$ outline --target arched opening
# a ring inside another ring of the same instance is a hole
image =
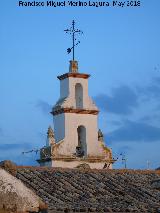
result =
[[[78,142],[78,146],[76,148],[76,153],[78,157],[88,156],[87,155],[87,150],[86,135],[86,128],[84,126],[80,126],[77,128]]]
[[[79,83],[78,82],[75,86],[75,94],[76,104],[76,108],[78,108],[82,109],[83,107],[83,88],[81,84]]]

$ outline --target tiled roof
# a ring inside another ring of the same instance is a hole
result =
[[[61,211],[68,212],[124,212],[128,211],[141,212],[157,212],[160,207],[160,190],[152,188],[152,182],[160,178],[160,171],[145,171],[123,170],[89,170],[67,169],[59,169],[36,167],[19,167],[17,170],[17,177],[24,182],[27,186],[31,188],[48,204],[49,212]]]

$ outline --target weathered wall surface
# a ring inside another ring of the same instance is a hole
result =
[[[60,161],[53,160],[55,161],[52,161],[52,167],[67,168],[75,168],[80,165],[85,163],[92,169],[103,169],[105,164],[105,162],[95,163],[97,162],[91,163],[90,163],[84,160],[85,161],[79,161],[77,160],[76,162],[76,160],[72,162],[68,162],[63,160],[62,161],[58,160]],[[111,166],[110,164],[109,169],[112,169],[112,165]]]
[[[41,200],[32,190],[28,188],[19,180],[15,177],[10,174],[6,171],[0,168],[0,211],[5,213],[6,212],[39,212],[40,208],[46,205],[41,201]]]
[[[70,77],[72,78],[66,78],[68,79],[61,80],[60,85],[60,95],[61,95],[59,100],[63,99],[65,97],[67,98],[63,104],[62,102],[62,106],[65,108],[71,107],[76,108],[75,93],[75,87],[78,83],[82,85],[83,89],[83,108],[86,109],[94,110],[98,110],[98,109],[91,99],[88,94],[88,79],[78,78],[74,78]]]
[[[61,125],[57,126],[61,129],[65,126],[65,131],[64,144],[61,144],[63,145],[59,147],[59,154],[62,155],[71,155],[75,154],[76,150],[76,146],[78,145],[78,137],[77,130],[78,126],[82,125],[86,128],[86,132],[87,150],[87,155],[101,155],[102,153],[98,146],[99,146],[98,139],[98,133],[97,120],[97,116],[95,115],[80,114],[66,113],[65,116],[65,125]],[[56,131],[55,134],[56,136]]]

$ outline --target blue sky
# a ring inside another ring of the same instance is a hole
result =
[[[85,7],[66,7],[60,8],[44,7],[40,8],[34,7],[18,7],[18,1],[14,0],[0,0],[0,48],[0,95],[1,99],[0,112],[0,160],[10,159],[21,165],[35,164],[35,159],[39,157],[34,153],[22,155],[22,151],[26,151],[36,148],[40,148],[45,144],[47,127],[52,124],[52,116],[48,113],[59,97],[59,82],[56,77],[61,74],[68,72],[69,61],[72,57],[66,53],[66,49],[71,46],[71,38],[62,31],[70,26],[74,18],[78,28],[84,31],[83,36],[78,37],[81,41],[80,45],[76,48],[76,58],[79,62],[79,72],[92,74],[89,80],[89,94],[94,99],[100,110],[99,121],[99,126],[102,130],[105,136],[106,144],[112,148],[115,158],[122,152],[126,155],[128,168],[143,169],[147,168],[147,161],[150,161],[150,168],[157,168],[160,164],[159,150],[160,148],[160,29],[159,25],[160,21],[160,0],[155,0],[151,1],[143,0],[140,7],[107,7],[101,8]],[[123,168],[124,166],[120,160],[115,164],[115,168]]]

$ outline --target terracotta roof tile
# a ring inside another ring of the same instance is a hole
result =
[[[17,167],[17,178],[21,179],[26,185],[34,190],[49,206],[49,212],[59,211],[72,212],[70,211],[79,212],[112,212],[123,212],[130,211],[141,212],[145,211],[149,212],[156,211],[160,206],[160,191],[153,188],[151,183],[155,180],[160,179],[160,172],[156,171],[145,171],[123,170],[94,170],[62,169],[31,167],[26,168],[24,167]]]

